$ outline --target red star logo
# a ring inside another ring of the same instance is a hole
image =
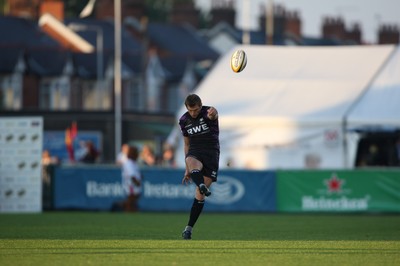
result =
[[[337,174],[333,174],[331,178],[327,180],[325,180],[325,183],[327,186],[329,193],[339,193],[341,192],[341,188],[344,183],[344,180],[339,179],[336,175]]]

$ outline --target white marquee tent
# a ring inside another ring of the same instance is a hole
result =
[[[350,127],[359,128],[366,128],[388,130],[386,129],[400,128],[400,47],[396,47],[393,51],[388,61],[383,65],[381,70],[370,86],[366,89],[364,94],[355,102],[354,106],[350,111],[347,120]]]
[[[195,91],[203,100],[203,105],[214,105],[220,113],[221,169],[229,162],[231,166],[239,168],[268,169],[298,169],[306,167],[331,168],[345,168],[353,166],[358,138],[348,132],[348,128],[363,126],[390,126],[400,127],[400,79],[400,55],[398,47],[390,45],[378,46],[295,47],[287,46],[237,46],[222,57]],[[230,57],[235,49],[244,49],[248,57],[247,67],[242,73],[234,73],[230,68]],[[177,165],[184,166],[182,140],[177,139]],[[178,113],[178,118],[185,110],[184,105]]]

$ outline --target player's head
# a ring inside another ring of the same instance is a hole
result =
[[[191,117],[196,118],[200,113],[202,107],[202,103],[201,99],[198,95],[194,94],[190,94],[186,97],[185,104],[185,105]]]

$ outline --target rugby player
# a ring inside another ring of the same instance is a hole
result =
[[[185,104],[187,111],[183,114],[179,120],[179,124],[184,140],[184,151],[186,168],[182,183],[185,184],[192,182],[196,184],[196,188],[195,197],[191,209],[188,223],[182,234],[182,238],[187,240],[191,238],[193,228],[203,209],[205,198],[211,195],[210,187],[212,183],[217,181],[217,177],[219,165],[220,148],[219,141],[219,136],[218,113],[215,107],[207,106],[203,106],[201,98],[195,94],[189,94],[185,100]]]

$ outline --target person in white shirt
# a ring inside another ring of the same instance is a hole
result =
[[[137,162],[138,157],[139,153],[137,147],[133,146],[128,146],[127,151],[127,155],[126,159],[122,161],[121,169],[122,171],[122,185],[126,195],[127,195],[126,199],[122,202],[113,207],[118,209],[122,209],[123,211],[134,212],[138,211],[138,202],[141,194],[142,178]]]
[[[116,164],[120,165],[124,164],[123,163],[127,158],[127,154],[130,146],[128,145],[130,144],[125,143],[123,144],[122,144],[120,153],[118,155],[116,160]]]

